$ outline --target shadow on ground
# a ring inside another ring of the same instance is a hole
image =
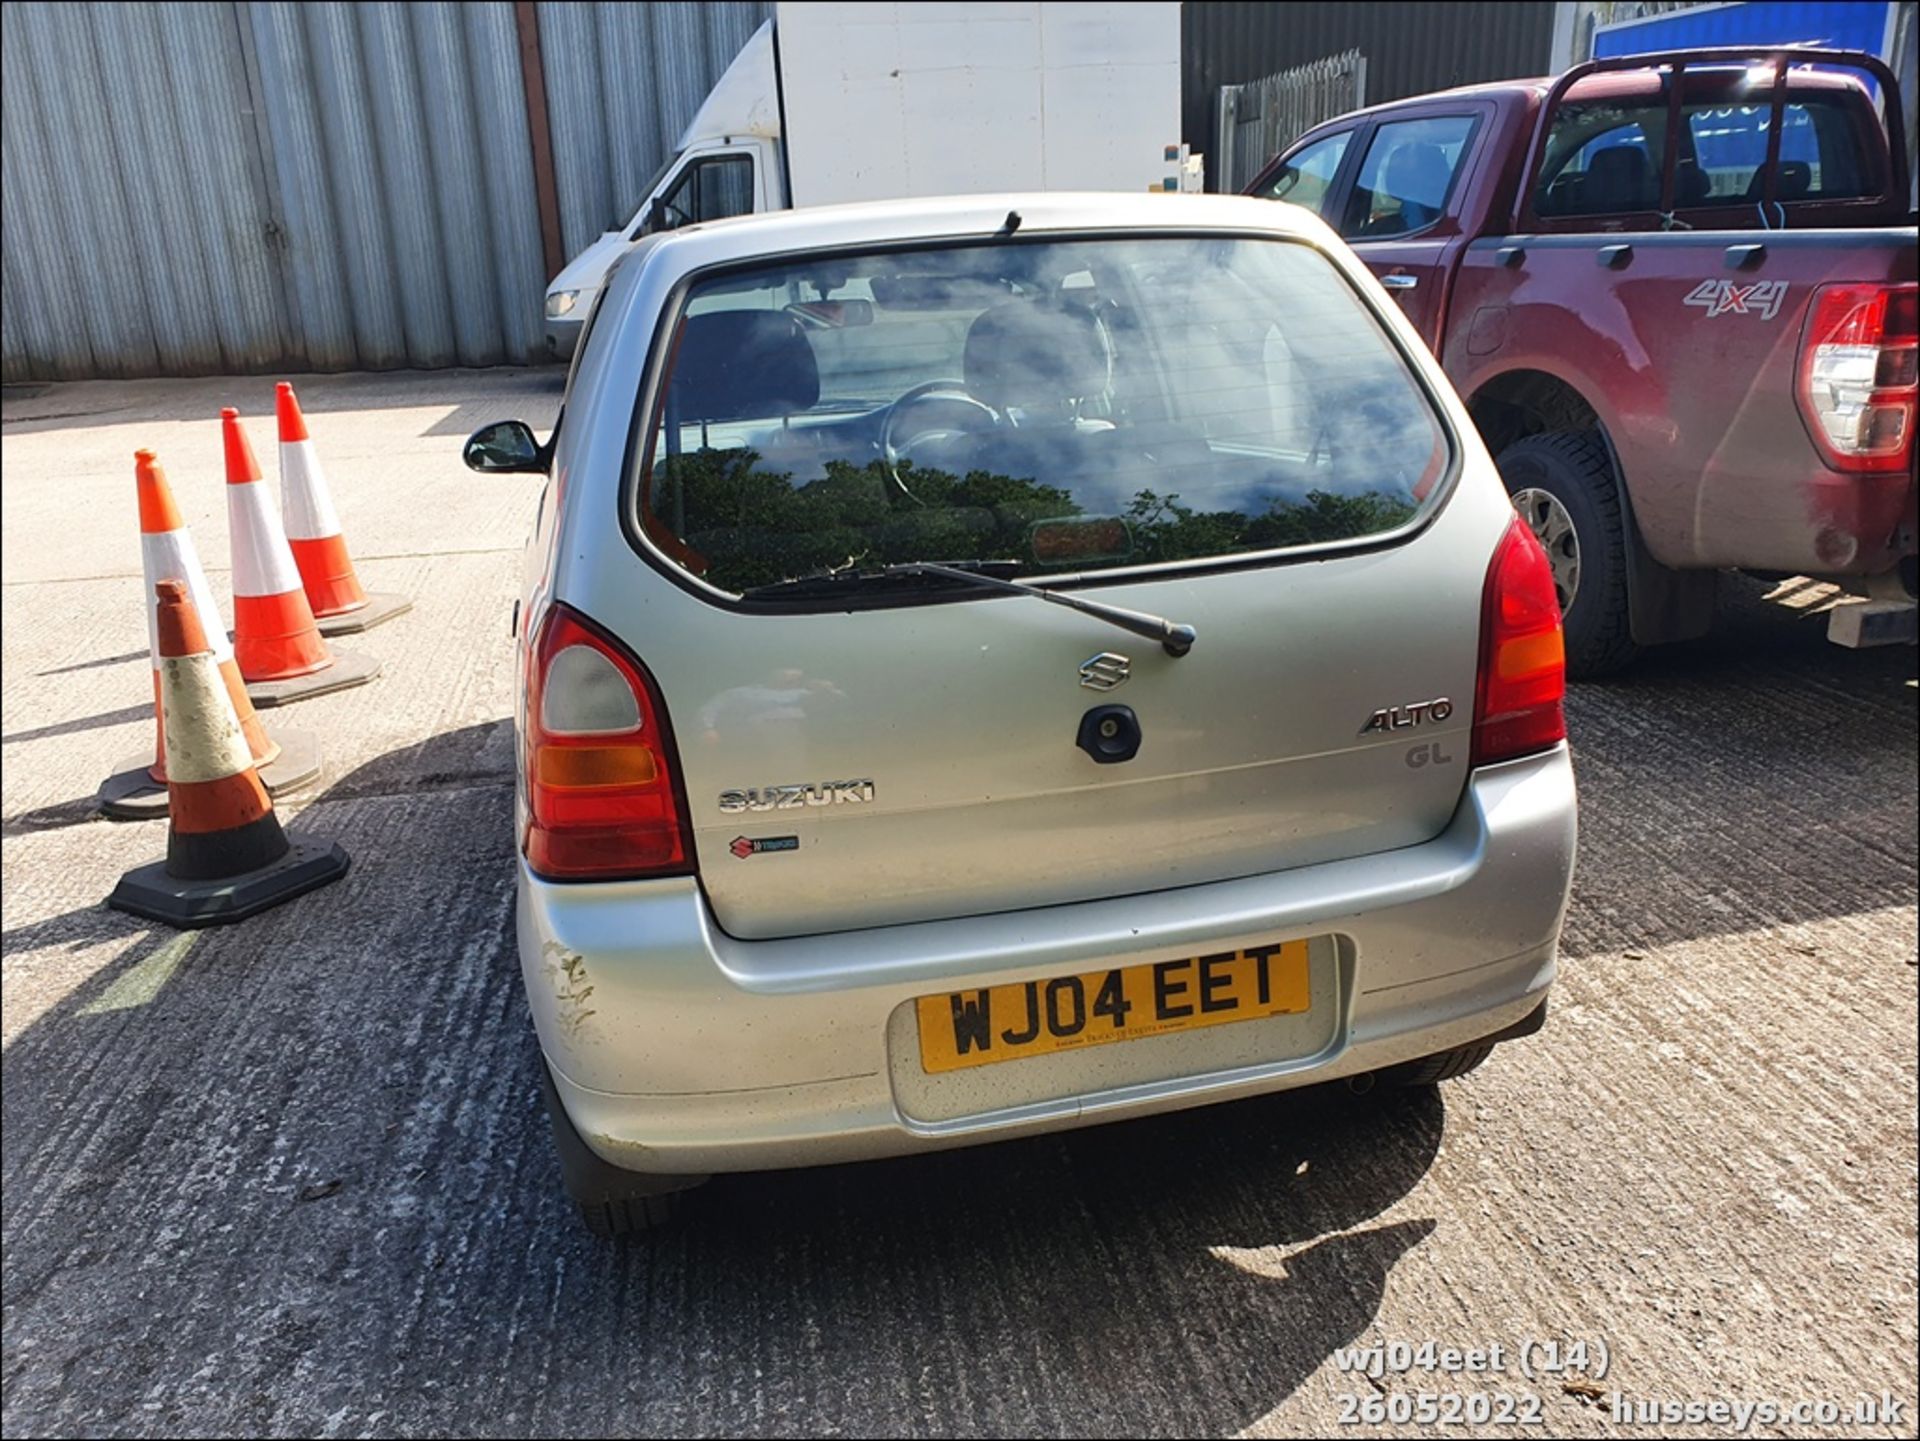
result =
[[[1825,640],[1826,616],[1800,613],[1767,601],[1760,581],[1724,577],[1718,625],[1704,640],[1649,651],[1621,677],[1572,687],[1567,708],[1581,797],[1581,851],[1563,949],[1569,957],[1715,934],[1806,923],[1911,902],[1916,861],[1916,651],[1910,646],[1847,652]]]
[[[131,936],[122,958],[25,1031],[4,1055],[5,1407],[9,1431],[500,1431],[1049,1432],[1233,1431],[1267,1412],[1372,1321],[1390,1268],[1431,1230],[1427,1220],[1378,1221],[1426,1173],[1441,1140],[1444,1112],[1431,1091],[1378,1100],[1318,1091],[937,1156],[714,1181],[689,1225],[649,1243],[607,1249],[581,1232],[558,1189],[511,933],[509,727],[496,723],[435,737],[343,776],[298,822],[347,844],[355,864],[345,881],[242,925],[186,940],[92,906],[6,932],[8,953]]]

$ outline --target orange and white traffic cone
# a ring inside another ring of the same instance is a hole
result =
[[[155,745],[150,757],[139,751],[117,763],[98,793],[101,809],[120,818],[145,818],[165,814],[168,806],[165,736],[154,587],[162,580],[183,581],[198,610],[212,617],[218,613],[189,530],[185,527],[164,473],[153,450],[135,452],[136,477],[156,725]],[[216,626],[212,632],[215,663],[237,714],[254,763],[270,793],[283,794],[315,780],[321,772],[319,740],[311,731],[266,731],[254,711],[225,632]]]
[[[320,635],[287,540],[236,409],[222,409],[233,576],[236,659],[252,700],[259,706],[276,705],[364,683],[379,673],[379,661],[331,651]]]
[[[112,907],[186,929],[235,922],[339,878],[350,860],[340,846],[285,834],[253,764],[242,726],[186,582],[172,578],[157,583],[155,621],[168,752],[170,804],[167,856],[124,874],[107,902]]]
[[[411,609],[412,602],[403,595],[365,592],[358,580],[322,468],[292,385],[281,381],[276,387],[281,495],[287,540],[320,632],[325,636],[363,631]]]

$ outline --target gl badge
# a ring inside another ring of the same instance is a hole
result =
[[[1100,691],[1110,691],[1127,680],[1130,675],[1131,663],[1127,656],[1109,652],[1103,652],[1088,659],[1079,667],[1079,678],[1081,686]]]

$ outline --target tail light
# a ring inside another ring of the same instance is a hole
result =
[[[1816,290],[1801,347],[1798,383],[1800,405],[1813,438],[1827,463],[1835,469],[1857,472],[1900,471],[1912,463],[1916,400],[1916,340],[1920,338],[1920,286],[1906,285],[1829,285]]]
[[[1503,761],[1547,749],[1566,738],[1564,715],[1565,666],[1561,618],[1548,556],[1529,527],[1516,516],[1496,551],[1483,591],[1482,629],[1471,758],[1474,765]]]
[[[693,855],[675,751],[658,691],[644,667],[623,646],[570,608],[556,603],[547,613],[532,650],[528,672],[524,739],[525,815],[522,847],[533,872],[559,880],[624,879],[692,873]]]

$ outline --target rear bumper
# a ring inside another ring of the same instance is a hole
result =
[[[521,868],[517,922],[522,969],[536,1026],[566,1112],[593,1151],[618,1167],[665,1174],[764,1169],[901,1154],[1145,1114],[1355,1075],[1467,1043],[1510,1027],[1540,1005],[1552,980],[1575,848],[1575,791],[1565,746],[1542,755],[1477,771],[1449,828],[1427,844],[1347,861],[1142,896],[781,941],[740,942],[718,931],[694,879],[590,885],[549,885]],[[912,1001],[922,995],[1314,937],[1315,1027],[1255,1021],[1110,1046],[1077,1056],[1037,1057],[932,1079],[919,1069]],[[1058,1095],[1059,1078],[1096,1076]]]

